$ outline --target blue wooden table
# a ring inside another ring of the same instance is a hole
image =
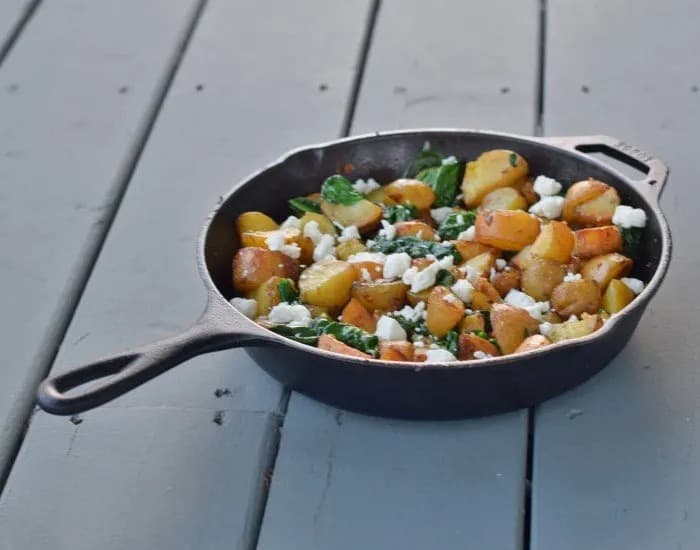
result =
[[[3,0],[0,4],[0,316],[3,353],[0,382],[0,550],[279,549],[695,549],[700,539],[700,374],[695,342],[700,340],[700,302],[696,288],[696,128],[700,122],[699,36],[695,25],[700,9],[695,2],[533,0],[476,2],[402,0],[300,1],[158,0]],[[609,368],[581,387],[533,409],[477,420],[435,423],[372,418],[336,410],[285,390],[263,373],[243,350],[200,357],[102,408],[71,419],[36,411],[33,396],[38,380],[86,360],[173,333],[195,318],[205,300],[194,262],[195,240],[208,208],[238,180],[293,146],[374,130],[425,126],[483,128],[527,134],[612,134],[651,150],[672,165],[672,178],[662,201],[674,231],[676,253],[669,275],[628,346]]]

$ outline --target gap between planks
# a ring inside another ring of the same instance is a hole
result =
[[[0,66],[1,66],[21,34],[24,29],[27,25],[36,11],[42,0],[32,0],[25,8],[21,16],[15,24],[4,43],[0,45]]]

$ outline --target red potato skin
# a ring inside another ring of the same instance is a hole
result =
[[[237,251],[233,260],[233,286],[238,291],[244,293],[257,289],[260,285],[271,277],[276,276],[291,279],[296,282],[299,278],[299,265],[295,260],[278,251],[271,251],[265,248],[255,247],[244,247]]]

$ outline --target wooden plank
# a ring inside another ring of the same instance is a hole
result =
[[[36,0],[3,0],[0,4],[0,64],[20,32],[23,24],[36,3]]]
[[[446,423],[411,423],[344,414],[294,394],[290,401],[259,545],[262,550],[289,548],[489,548],[510,549],[521,548],[526,456],[527,411],[492,418]],[[527,133],[533,132],[535,99],[537,15],[537,2],[433,3],[427,11],[422,3],[416,1],[385,1],[381,4],[352,131],[356,132],[412,126],[478,126]],[[485,42],[489,44],[489,58],[483,56]]]
[[[237,180],[299,143],[322,141],[338,134],[352,85],[353,69],[369,5],[366,0],[339,4],[334,10],[325,10],[323,0],[290,3],[209,1],[148,141],[58,357],[55,369],[63,369],[85,360],[176,331],[194,319],[204,304],[204,292],[195,267],[195,241],[209,208]],[[44,514],[32,534],[19,528],[12,530],[14,547],[35,547],[45,540],[62,540],[63,548],[92,550],[100,539],[104,548],[122,549],[128,536],[129,548],[249,548],[259,525],[260,478],[268,465],[270,447],[278,440],[277,424],[282,392],[242,351],[231,351],[194,360],[100,410],[85,414],[78,436],[84,438],[83,454],[100,456],[100,465],[86,472],[66,464],[74,458],[65,454],[73,432],[64,428],[54,441],[43,441],[54,426],[40,412],[28,432],[24,447],[0,505],[0,532],[27,517],[36,517],[33,502],[47,498],[46,510],[63,507],[91,521],[68,523],[59,515]],[[221,479],[226,491],[202,492],[183,490],[174,498],[162,499],[170,478],[160,472],[162,462],[168,464],[177,461],[177,477]],[[158,426],[171,413],[176,422],[204,430],[197,460],[175,459],[188,445],[189,428],[148,444]],[[232,423],[235,433],[209,439],[220,411],[224,411],[223,423]],[[96,508],[95,502],[106,500],[105,485],[115,494],[105,507]],[[235,439],[235,458],[229,449],[226,437]],[[231,391],[216,398],[216,389]],[[63,482],[51,481],[58,471]],[[47,495],[46,484],[57,489]],[[314,33],[307,32],[313,19]],[[67,492],[72,484],[81,488]]]
[[[676,1],[670,6],[647,0],[633,4],[619,0],[598,1],[575,5],[565,0],[549,0],[545,125],[548,135],[607,133],[648,149],[670,163],[672,176],[661,203],[671,222],[675,252],[670,272],[627,347],[609,368],[582,387],[542,406],[536,416],[534,449],[533,550],[634,548],[638,550],[696,548],[700,533],[700,411],[697,342],[700,338],[700,304],[697,290],[696,226],[697,207],[692,199],[696,194],[696,129],[700,121],[700,97],[696,55],[700,42],[694,23],[700,10],[694,1]]]
[[[86,275],[127,179],[126,175],[138,152],[138,141],[145,131],[195,12],[196,0],[158,0],[145,6],[137,0],[105,5],[82,0],[46,3],[38,10],[3,64],[0,77],[0,248],[3,252],[0,271],[5,291],[0,299],[0,324],[3,334],[4,369],[0,369],[0,472],[8,461],[34,399],[35,388],[50,364]]]

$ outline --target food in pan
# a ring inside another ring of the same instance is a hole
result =
[[[592,178],[576,182],[561,182],[545,175],[531,175],[527,160],[513,150],[491,150],[466,163],[425,146],[400,179],[379,183],[371,178],[353,181],[340,174],[330,175],[313,194],[288,200],[292,213],[281,224],[262,212],[243,212],[235,222],[241,245],[233,258],[234,307],[267,328],[297,341],[344,355],[388,361],[431,362],[472,361],[533,350],[590,334],[631,303],[644,287],[644,282],[630,276],[646,222],[645,211],[622,204],[615,187]]]

